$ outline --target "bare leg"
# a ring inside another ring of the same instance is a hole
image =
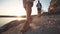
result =
[[[24,7],[26,11],[27,15],[26,14],[27,21],[31,22],[32,21],[31,17],[31,13],[32,9],[31,9],[33,5],[33,3],[23,3]]]
[[[31,8],[32,5],[29,3],[28,2],[25,6],[25,9],[27,14],[26,18],[27,16],[27,20],[23,27],[24,28],[20,31],[22,32],[26,32],[28,28],[29,29],[30,28],[30,24],[32,20],[31,17],[31,12],[32,8],[31,10],[32,6]]]
[[[30,24],[31,20],[32,22],[31,17],[31,7],[27,8],[27,12],[26,10],[27,16],[27,20]]]
[[[30,24],[32,20],[31,14],[33,5],[33,2],[28,3],[30,2],[28,2],[26,10],[27,16],[27,22],[28,20]]]
[[[38,14],[37,14],[39,18],[41,15],[41,11],[42,10],[38,9]]]
[[[30,24],[32,20],[31,14],[32,10],[33,2],[28,2],[26,6],[26,10],[27,16],[26,15],[28,23]]]

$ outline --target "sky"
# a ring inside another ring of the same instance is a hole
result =
[[[19,16],[26,15],[26,12],[24,8],[23,7],[23,2],[22,1],[24,0],[0,0],[0,15],[8,15]],[[42,5],[42,9],[46,12],[48,11],[48,8],[50,4],[49,4],[51,0],[40,0],[40,1]],[[36,9],[37,0],[35,0],[34,3],[33,7],[32,8],[32,15],[38,14],[37,13],[37,7]]]

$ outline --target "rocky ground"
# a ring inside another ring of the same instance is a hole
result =
[[[34,16],[32,17],[33,20],[32,20],[32,23],[30,24],[31,28],[28,29],[27,32],[23,33],[23,34],[60,34],[60,15],[44,15],[40,17]],[[22,25],[23,26],[26,21],[26,20],[17,21],[17,20],[11,22],[11,21],[9,25],[7,25],[7,27],[4,28],[7,28],[6,30],[4,29],[5,31],[3,31],[2,30],[0,31],[1,33],[0,34],[22,34],[20,31]],[[7,27],[8,27],[8,28]],[[2,32],[1,31],[2,31]]]

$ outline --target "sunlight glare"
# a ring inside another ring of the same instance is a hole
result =
[[[16,20],[20,21],[21,20],[26,20],[26,18],[16,18]]]

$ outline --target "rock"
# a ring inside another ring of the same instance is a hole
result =
[[[15,20],[13,21],[12,21],[6,24],[0,28],[0,33],[4,32],[10,29],[11,28],[15,27],[20,24],[25,22],[27,20],[20,20],[22,21]]]
[[[22,33],[21,32],[22,27],[21,29],[21,27],[25,25],[23,24],[27,21],[25,20],[15,22],[17,21],[15,21],[13,22],[18,23],[19,22],[21,24],[15,24],[18,26],[13,25],[11,25],[15,27],[11,27],[6,31],[2,33],[0,33],[1,34],[60,34],[60,18],[58,18],[60,15],[54,15],[56,16],[52,15],[47,15],[49,16],[42,16],[38,18],[37,16],[34,16],[32,21],[33,22],[29,24],[32,25],[30,27],[26,32]],[[11,23],[12,23],[12,22],[11,21]]]
[[[60,13],[60,0],[51,0],[50,5],[48,9],[48,12],[55,13]]]

